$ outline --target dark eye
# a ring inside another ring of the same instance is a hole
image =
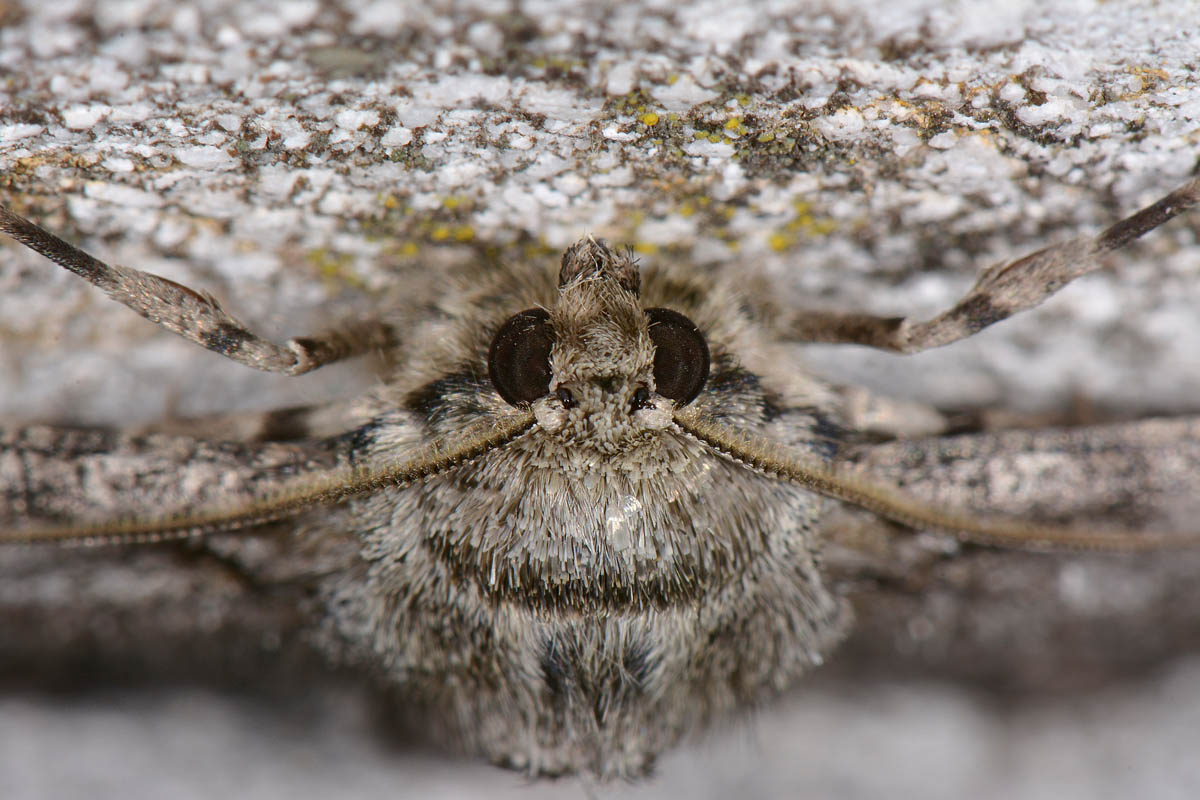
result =
[[[551,378],[549,358],[554,338],[548,312],[543,309],[530,309],[514,315],[501,326],[490,345],[489,354],[489,376],[496,390],[507,403],[514,406],[528,404],[548,394]]]
[[[664,308],[653,308],[645,311],[650,321],[649,333],[656,349],[654,361],[654,375],[657,392],[681,405],[691,402],[703,388],[709,372],[709,351],[703,335],[692,321],[680,313]]]
[[[574,408],[577,404],[577,402],[569,389],[561,386],[557,389],[556,394],[563,407],[567,409]]]

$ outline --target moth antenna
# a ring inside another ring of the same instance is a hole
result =
[[[334,504],[388,489],[406,486],[465,464],[494,449],[504,446],[527,432],[534,423],[534,415],[526,411],[472,426],[465,434],[437,439],[419,450],[417,456],[395,466],[350,468],[317,478],[303,478],[269,496],[234,507],[178,516],[144,520],[122,520],[92,525],[51,526],[0,534],[0,544],[86,546],[148,544],[197,538],[213,534],[247,530],[293,517],[316,506]]]
[[[734,429],[692,409],[684,409],[675,414],[675,422],[681,430],[731,459],[752,469],[861,508],[911,528],[949,534],[965,542],[1003,548],[1044,551],[1086,551],[1131,552],[1200,546],[1200,534],[1175,532],[1143,532],[1082,530],[1009,518],[972,515],[961,511],[945,511],[899,492],[813,461],[806,461],[764,437]]]

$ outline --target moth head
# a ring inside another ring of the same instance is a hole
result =
[[[571,246],[562,257],[556,301],[550,309],[528,309],[509,318],[494,336],[489,353],[489,373],[496,390],[511,406],[529,405],[543,430],[577,439],[585,439],[603,450],[612,450],[670,425],[674,410],[693,401],[703,388],[709,371],[709,351],[702,332],[682,314],[667,308],[643,308],[640,297],[640,278],[637,265],[630,251],[615,251],[602,241],[590,237]]]

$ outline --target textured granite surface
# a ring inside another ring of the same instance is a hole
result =
[[[786,303],[892,313],[932,313],[951,303],[981,266],[1105,224],[1175,187],[1194,171],[1200,151],[1200,10],[1192,3],[1126,2],[822,2],[577,4],[485,2],[0,2],[0,195],[16,209],[103,257],[211,290],[243,319],[276,338],[306,333],[332,317],[436,280],[436,265],[493,251],[504,259],[545,258],[586,232],[634,245],[646,261],[670,259],[742,274]],[[658,781],[632,790],[603,788],[601,796],[1005,797],[1190,797],[1200,782],[1190,742],[1200,724],[1200,673],[1185,664],[1164,666],[1159,678],[1077,698],[1038,698],[1013,707],[953,686],[814,683],[752,725],[669,757]],[[576,785],[534,786],[488,768],[391,750],[376,740],[353,699],[334,694],[299,711],[198,692],[0,699],[0,784],[6,797],[249,796],[584,796]],[[947,405],[1059,409],[1078,402],[1123,414],[1197,410],[1200,387],[1200,248],[1195,220],[1176,222],[1038,310],[952,348],[906,359],[814,347],[804,355],[818,371]],[[258,375],[171,338],[35,256],[4,246],[0,265],[0,418],[114,423],[324,399],[371,380],[354,364],[295,380]]]

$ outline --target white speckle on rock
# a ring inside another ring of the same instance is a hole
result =
[[[437,181],[439,188],[457,188],[474,184],[486,173],[486,167],[478,162],[463,160],[447,162],[437,173]]]
[[[1039,126],[1065,117],[1067,113],[1066,105],[1060,100],[1055,98],[1050,98],[1040,105],[1031,105],[1023,106],[1016,111],[1017,118],[1025,124],[1032,126]]]
[[[321,7],[315,0],[289,0],[285,2],[278,2],[264,8],[262,12],[247,19],[243,24],[244,31],[250,36],[260,39],[266,39],[282,37],[295,28],[309,23]]]
[[[223,150],[217,147],[207,146],[182,147],[174,151],[175,157],[186,166],[198,169],[211,170],[224,170],[233,169],[239,162]]]
[[[111,157],[103,160],[101,163],[102,168],[115,173],[133,173],[135,166],[133,161],[127,158],[121,157]]]
[[[113,107],[107,118],[109,122],[121,125],[143,122],[151,117],[157,109],[149,103],[143,102],[137,102]]]
[[[286,239],[298,224],[300,224],[301,211],[296,208],[289,207],[268,209],[255,208],[233,220],[233,231],[235,236],[250,238],[261,244],[272,241],[280,241]]]
[[[362,36],[394,36],[400,33],[409,21],[414,6],[403,2],[392,2],[392,0],[377,0],[361,7],[350,24],[350,33]]]
[[[649,219],[637,228],[637,236],[638,240],[665,246],[691,240],[695,236],[698,218],[673,215],[659,219]]]
[[[56,74],[50,80],[50,92],[62,102],[79,99],[79,83],[71,76]]]
[[[944,97],[946,87],[938,83],[923,79],[921,79],[911,90],[914,97],[929,99],[940,99]]]
[[[413,139],[413,133],[411,129],[403,126],[393,126],[380,138],[380,144],[385,147],[403,147],[411,143]]]
[[[480,118],[481,114],[477,109],[454,109],[447,112],[442,118],[445,125],[453,127],[464,127],[472,125]]]
[[[636,65],[631,61],[621,61],[613,66],[609,71],[606,80],[605,88],[608,95],[621,96],[630,93],[634,88],[637,71]]]
[[[161,249],[174,249],[183,244],[193,231],[193,226],[181,219],[164,216],[152,233],[152,241]]]
[[[845,59],[841,63],[848,76],[863,84],[896,90],[907,90],[913,86],[915,78],[911,72],[905,71],[889,64],[872,62],[856,59]]]
[[[224,25],[218,29],[215,39],[217,44],[221,47],[225,48],[229,48],[242,42],[244,38],[238,29],[230,25]]]
[[[88,78],[88,85],[91,90],[102,93],[117,93],[126,88],[129,82],[129,75],[125,71],[118,69],[114,63],[110,60],[106,63],[97,63]]]
[[[576,173],[562,175],[557,177],[553,182],[554,187],[559,191],[569,197],[575,197],[588,188],[588,181]]]
[[[893,150],[897,155],[902,156],[906,154],[921,144],[920,138],[915,130],[901,125],[893,125],[888,128],[893,144]]]
[[[830,115],[817,119],[813,124],[821,134],[829,139],[837,141],[847,141],[859,138],[865,129],[865,120],[861,112],[853,108],[842,108]]]
[[[230,133],[238,132],[241,128],[243,118],[236,114],[221,114],[216,117],[215,121],[222,129]]]
[[[1023,102],[1026,95],[1025,89],[1019,84],[1010,81],[1003,86],[999,92],[999,97],[1002,101],[1012,104]]]
[[[678,14],[685,15],[681,21],[686,38],[694,38],[711,44],[716,51],[722,53],[727,52],[750,30],[754,28],[761,12],[753,5],[722,4],[719,10],[703,3],[693,6],[682,4],[677,7]]]
[[[86,196],[90,199],[100,201],[125,208],[138,208],[149,209],[162,207],[166,202],[160,195],[137,188],[120,184],[97,181],[86,183],[84,189]]]
[[[351,210],[353,203],[353,197],[349,193],[334,191],[330,191],[322,196],[318,206],[323,213],[338,216],[346,215]]]
[[[311,140],[311,135],[298,121],[292,120],[286,120],[276,128],[283,136],[281,144],[286,150],[295,150],[307,147]]]
[[[285,165],[272,165],[261,168],[258,172],[257,190],[270,198],[279,199],[286,198],[292,191],[297,179],[297,175]]]
[[[430,104],[445,109],[457,107],[477,109],[481,98],[496,104],[505,103],[513,92],[512,79],[502,76],[492,76],[480,74],[451,74],[446,74],[422,87],[412,89],[415,97],[425,100]]]
[[[698,84],[690,74],[682,74],[672,83],[654,86],[649,92],[652,98],[663,106],[667,111],[679,113],[685,112],[695,106],[715,99],[719,96],[717,92],[704,88]]]
[[[935,135],[928,140],[928,145],[936,149],[945,150],[953,148],[958,138],[956,134],[952,131],[945,131]]]
[[[567,196],[559,192],[547,185],[542,183],[538,183],[533,186],[531,192],[535,199],[545,207],[554,208],[562,208],[566,206],[569,201]]]
[[[731,157],[734,153],[734,147],[726,141],[712,142],[705,138],[691,141],[684,145],[683,149],[688,155],[709,158],[718,158],[723,159]]]
[[[540,211],[541,205],[523,185],[510,184],[504,188],[501,194],[501,199],[518,214],[535,214]]]
[[[504,35],[492,22],[478,22],[470,25],[467,30],[467,40],[479,50],[490,55],[495,55],[501,53],[504,45]]]
[[[591,185],[599,187],[622,187],[631,185],[634,181],[635,176],[633,170],[627,166],[622,166],[603,173],[593,175],[591,179]]]
[[[623,142],[633,141],[639,138],[641,134],[636,131],[622,131],[620,125],[616,124],[611,124],[602,129],[601,133],[604,138],[614,141]]]
[[[583,125],[597,117],[603,109],[603,98],[584,96],[577,92],[561,89],[550,89],[543,87],[527,89],[520,97],[520,105],[531,113],[542,114],[549,118],[557,120],[569,120],[575,125]]]
[[[377,125],[380,119],[378,111],[371,109],[347,109],[336,113],[335,122],[338,127],[351,131],[357,130],[364,127],[371,127]]]
[[[214,269],[231,281],[245,281],[260,282],[266,280],[279,270],[280,264],[278,257],[273,253],[258,251],[247,253],[235,252],[212,262]]]
[[[5,142],[12,141],[41,134],[45,130],[44,126],[40,125],[25,123],[17,123],[9,125],[0,126],[0,142]]]
[[[170,17],[170,29],[177,34],[187,37],[199,35],[202,28],[199,8],[188,6],[179,8]]]
[[[902,218],[906,224],[918,224],[942,221],[952,216],[961,209],[963,202],[961,196],[931,191],[915,193],[915,202],[902,211]]]
[[[63,122],[66,127],[73,130],[84,130],[93,127],[110,113],[112,107],[102,104],[91,104],[87,105],[73,106],[62,111]]]
[[[524,151],[530,150],[534,145],[534,141],[532,137],[516,134],[509,136],[508,143],[509,147],[513,149]]]
[[[574,162],[556,155],[549,155],[541,158],[529,166],[523,173],[529,178],[536,180],[546,180],[558,175],[574,166]]]
[[[406,98],[394,105],[397,115],[405,126],[416,129],[426,127],[436,122],[442,113],[441,107],[436,104],[417,104]]]

